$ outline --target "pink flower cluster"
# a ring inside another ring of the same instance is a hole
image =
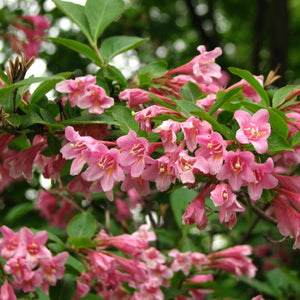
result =
[[[75,78],[75,80],[66,80],[61,82],[56,85],[56,91],[63,93],[68,93],[71,106],[77,106],[82,109],[88,109],[89,113],[98,114],[102,114],[106,108],[108,108],[114,105],[114,98],[107,96],[105,90],[101,87],[96,84],[96,76],[88,75],[87,76],[79,77]]]
[[[50,23],[45,17],[41,15],[35,16],[24,16],[16,18],[13,24],[14,26],[24,32],[25,36],[26,36],[26,40],[22,40],[18,39],[15,35],[8,35],[6,36],[15,52],[18,53],[24,52],[26,59],[28,60],[32,57],[38,57],[38,53],[41,46],[43,39],[36,39],[45,35],[45,30],[50,27]]]
[[[57,281],[63,277],[65,269],[64,265],[68,257],[68,252],[62,252],[53,257],[49,250],[45,245],[49,236],[46,231],[40,231],[35,234],[26,227],[22,227],[19,232],[16,233],[4,225],[0,229],[0,230],[4,237],[0,239],[0,251],[1,257],[7,261],[4,267],[5,272],[12,275],[14,280],[12,284],[14,289],[21,289],[24,293],[34,291],[40,286],[45,293],[48,294],[48,289],[50,285],[55,286]]]
[[[188,251],[183,254],[176,249],[171,250],[167,255],[173,259],[167,263],[167,258],[155,248],[150,246],[149,242],[157,240],[154,232],[149,231],[149,225],[142,225],[137,232],[112,237],[107,235],[102,229],[95,239],[97,243],[96,250],[82,250],[86,255],[86,262],[89,271],[82,273],[78,281],[80,287],[76,295],[82,297],[88,293],[92,282],[96,281],[96,286],[97,294],[105,299],[112,299],[117,298],[137,300],[140,299],[154,299],[161,300],[165,298],[160,287],[170,287],[170,280],[173,276],[175,272],[182,271],[186,276],[193,275],[193,267],[198,271],[209,270],[216,268],[222,269],[238,276],[247,275],[249,279],[254,277],[256,269],[249,258],[247,256],[251,254],[252,250],[250,246],[239,246],[211,254],[207,256],[201,253]],[[213,277],[211,274],[205,275],[196,274],[193,278],[189,279],[192,282],[204,282],[208,280],[213,281]],[[126,258],[115,254],[111,251],[106,250],[107,247],[114,247],[126,254]],[[203,295],[210,291],[198,289],[191,289],[191,295]],[[121,284],[127,282],[129,286],[135,290],[131,297]],[[129,254],[132,258],[128,258]]]

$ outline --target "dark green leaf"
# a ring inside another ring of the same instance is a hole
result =
[[[261,109],[266,108],[262,106],[251,102],[244,101],[240,103],[243,105],[241,106],[243,106],[248,110],[253,113],[254,113]]]
[[[54,156],[60,153],[61,145],[60,139],[56,136],[52,134],[48,134],[47,143],[48,147],[42,151],[42,154],[49,157]]]
[[[233,118],[234,114],[232,111],[224,110],[220,112],[217,117],[217,121],[220,123],[225,125],[231,122]]]
[[[51,300],[72,300],[74,297],[77,291],[77,286],[76,279],[68,275],[65,275],[62,280],[58,280],[55,286],[50,286],[49,289],[49,296]]]
[[[90,30],[93,43],[96,45],[97,40],[99,36],[107,26],[111,23],[124,11],[125,5],[122,0],[87,0],[85,7],[85,13],[88,20]]]
[[[188,101],[182,100],[174,100],[175,104],[176,103],[178,110],[184,114],[188,117],[190,117],[192,114],[192,112],[199,111],[203,111],[203,109],[196,105]]]
[[[217,110],[225,104],[233,100],[238,93],[242,90],[242,87],[235,87],[224,94],[224,93],[217,93],[217,100],[210,109],[209,112],[210,115],[214,115]]]
[[[133,36],[114,36],[108,38],[103,41],[101,45],[101,49],[103,57],[104,62],[107,63],[114,57],[119,54],[125,52],[129,50],[137,47],[149,39],[145,39]]]
[[[229,70],[231,73],[239,76],[244,79],[249,83],[262,99],[264,106],[268,108],[270,105],[270,103],[269,98],[267,93],[257,80],[256,80],[250,72],[246,70],[244,70],[237,68],[230,67]]]
[[[96,246],[97,244],[90,239],[92,238],[84,237],[79,238],[77,237],[70,237],[68,240],[70,241],[75,249],[86,248],[92,248]]]
[[[7,214],[6,213],[5,217],[3,221],[6,223],[10,223],[11,224],[15,222],[19,219],[23,217],[28,213],[34,210],[34,203],[32,202],[26,202],[28,203],[23,203],[15,206],[11,208]]]
[[[53,0],[57,7],[75,23],[76,23],[81,30],[85,35],[89,41],[91,45],[93,44],[93,40],[91,32],[89,27],[89,23],[86,15],[84,6],[69,2],[67,2],[59,0]]]
[[[121,130],[127,134],[131,128],[132,130],[137,132],[139,128],[139,124],[136,121],[132,113],[132,111],[130,108],[123,106],[113,106],[112,109],[112,115],[114,119],[118,122]]]
[[[163,100],[157,96],[153,94],[150,93],[148,94],[149,98],[153,99],[155,102],[167,108],[174,110],[176,108],[174,107],[170,104],[167,103]],[[171,99],[170,100],[171,102]]]
[[[110,65],[106,65],[106,66],[102,68],[104,74],[104,78],[105,77],[112,81],[116,81],[124,88],[128,87],[127,86],[127,81],[126,79],[120,71],[115,67]]]
[[[300,89],[300,85],[289,85],[281,88],[275,93],[272,101],[273,107],[277,107],[284,102],[287,96],[292,93],[295,92]]]
[[[6,74],[1,70],[0,71],[0,77],[4,83],[8,86],[10,85],[10,82]]]
[[[286,117],[283,113],[278,110],[274,108],[269,108],[269,116],[270,114],[269,122],[271,126],[273,131],[275,131],[280,135],[285,138],[287,138],[289,131],[288,125],[287,125],[285,121]]]
[[[46,39],[53,40],[53,41],[61,44],[71,49],[84,55],[89,58],[93,61],[95,62],[95,64],[101,67],[103,64],[100,58],[94,50],[90,47],[80,42],[73,40],[63,38],[55,37],[46,37]]]
[[[268,151],[271,152],[281,152],[287,150],[294,151],[294,149],[292,147],[284,137],[280,135],[273,131],[268,139]]]
[[[67,232],[69,236],[69,237],[82,238],[91,238],[94,234],[97,226],[96,221],[93,215],[89,212],[85,212],[75,216],[69,223],[67,227]]]
[[[40,111],[41,116],[46,123],[55,124],[57,123],[56,119],[53,116],[48,110],[41,108]]]
[[[195,103],[198,98],[202,95],[202,92],[200,88],[194,83],[190,81],[188,81],[180,90],[180,94],[183,100]]]
[[[69,255],[67,260],[66,265],[68,265],[75,269],[80,275],[85,269],[83,263],[82,263],[71,255]]]

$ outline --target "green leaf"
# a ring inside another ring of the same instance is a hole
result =
[[[70,275],[65,275],[62,280],[58,280],[55,286],[50,286],[49,289],[49,296],[51,300],[72,300],[74,297],[77,291],[77,286],[76,279],[71,277]]]
[[[270,136],[268,139],[268,151],[271,152],[280,152],[288,150],[290,151],[294,151],[294,149],[292,147],[283,136],[277,134],[276,132],[272,131]]]
[[[28,213],[34,210],[34,206],[33,202],[26,202],[28,203],[23,203],[18,205],[11,208],[5,216],[4,220],[2,220],[6,223],[10,223],[11,224],[15,222],[23,217]]]
[[[92,39],[95,45],[99,36],[107,26],[111,23],[124,11],[125,5],[122,0],[87,0],[85,7],[85,13],[88,21]]]
[[[214,115],[217,110],[225,104],[233,100],[237,94],[241,91],[243,87],[236,87],[232,89],[225,93],[217,93],[217,100],[210,109],[209,112],[210,115]]]
[[[71,255],[69,255],[67,260],[66,265],[68,265],[75,269],[80,275],[85,269],[83,263],[82,263]]]
[[[240,103],[243,105],[241,106],[243,106],[248,110],[253,113],[254,113],[259,110],[264,108],[266,107],[261,106],[261,105],[250,102],[244,101]]]
[[[265,107],[269,107],[270,105],[270,103],[269,98],[267,93],[260,84],[249,71],[231,67],[230,66],[229,70],[231,73],[239,76],[247,81],[251,86],[258,94],[261,97]]]
[[[148,64],[140,70],[140,74],[144,73],[148,73],[148,72],[152,74],[152,78],[160,77],[161,76],[165,74],[168,70],[167,64],[165,61],[159,60],[161,61],[158,61],[151,63]]]
[[[8,86],[10,85],[10,82],[6,74],[1,70],[0,71],[0,77],[4,83]]]
[[[173,107],[175,106],[171,106],[173,105],[167,103],[163,100],[157,96],[153,94],[152,94],[149,92],[148,96],[155,102],[163,106],[172,110],[176,109]],[[170,100],[171,102],[171,99]]]
[[[182,100],[173,100],[176,104],[178,109],[184,114],[188,117],[190,117],[192,114],[192,112],[199,111],[203,111],[203,109],[196,105],[188,101]]]
[[[56,136],[52,134],[49,133],[47,139],[47,143],[48,147],[42,151],[42,154],[49,157],[54,156],[60,153],[61,145],[60,139]]]
[[[94,234],[97,227],[96,221],[93,215],[89,212],[85,212],[75,216],[69,223],[67,227],[67,232],[69,236],[69,237],[82,238],[91,238]]]
[[[106,66],[102,68],[103,72],[105,78],[107,78],[112,81],[116,81],[124,88],[128,87],[127,86],[127,81],[123,74],[115,67],[111,65],[106,65]]]
[[[77,238],[79,237],[70,237],[68,240],[70,241],[75,249],[86,248],[92,248],[96,246],[98,244],[94,242],[92,240],[91,242],[91,238],[85,237]]]
[[[184,187],[175,190],[171,193],[170,197],[170,201],[172,212],[173,212],[175,221],[178,227],[178,228],[182,228],[182,216],[190,203],[194,200],[198,193],[194,190],[190,190]]]
[[[299,131],[293,136],[292,137],[292,145],[293,147],[299,145],[300,145],[300,131]]]
[[[114,36],[106,39],[102,42],[101,47],[102,54],[104,62],[108,63],[112,58],[121,53],[123,53],[129,50],[137,47],[149,39],[145,39],[133,36]]]
[[[129,130],[131,129],[136,132],[139,130],[139,125],[136,121],[132,113],[132,111],[130,108],[123,106],[113,106],[112,109],[112,115],[114,119],[118,122],[121,130],[127,134],[128,134]]]
[[[284,102],[287,96],[294,92],[295,92],[300,89],[300,85],[288,85],[284,87],[283,87],[276,91],[276,93],[275,93],[272,101],[273,107],[277,107]]]
[[[55,37],[47,37],[45,38],[61,44],[75,51],[80,53],[89,58],[97,65],[101,67],[103,64],[100,57],[98,55],[92,48],[80,42],[73,40],[63,38]]]
[[[180,90],[180,94],[183,100],[195,103],[199,96],[200,97],[202,94],[202,92],[200,88],[194,83],[190,81],[188,81]]]
[[[109,114],[105,113],[101,114],[89,114],[69,119],[60,123],[62,125],[69,126],[67,125],[86,124],[103,124],[114,125],[118,125],[119,123],[114,120]]]
[[[269,116],[270,114],[269,122],[271,126],[273,131],[275,131],[280,135],[285,138],[287,138],[289,131],[289,129],[287,123],[285,122],[286,116],[280,111],[274,108],[269,108]]]
[[[93,40],[85,10],[84,6],[69,2],[67,2],[59,0],[53,0],[57,7],[75,23],[76,23],[81,30],[87,38],[92,46]]]

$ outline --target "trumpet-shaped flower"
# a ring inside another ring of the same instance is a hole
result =
[[[251,143],[259,154],[265,153],[268,149],[268,145],[267,140],[270,135],[271,131],[271,127],[268,122],[269,118],[269,112],[265,109],[261,109],[252,116],[246,111],[239,110],[235,112],[234,116],[241,128],[236,132],[236,137],[239,142],[243,144]]]
[[[239,190],[242,185],[246,182],[247,183],[255,181],[255,177],[251,167],[254,162],[254,156],[252,152],[246,151],[241,152],[239,149],[237,152],[230,151],[226,153],[225,158],[225,163],[217,174],[217,180],[223,180],[228,179],[230,186],[235,191]]]

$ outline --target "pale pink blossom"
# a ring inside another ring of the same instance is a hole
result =
[[[142,224],[137,231],[132,234],[133,237],[139,237],[149,242],[152,241],[156,241],[157,239],[156,235],[154,231],[150,230],[150,225],[146,224]]]
[[[168,256],[173,257],[172,264],[171,262],[171,267],[172,271],[176,272],[180,270],[187,276],[189,274],[192,263],[191,253],[192,252],[188,251],[184,253],[179,252],[177,249],[171,249],[173,250],[169,251]]]
[[[207,96],[198,100],[197,99],[196,105],[200,107],[207,112],[209,111],[212,106],[216,101],[217,100],[216,95],[217,94],[208,94]]]
[[[152,131],[160,134],[161,139],[164,147],[165,152],[171,152],[176,150],[177,148],[177,139],[176,135],[180,129],[180,123],[169,119],[170,120],[163,121],[162,124]]]
[[[239,203],[236,198],[236,195],[232,192],[230,186],[224,183],[219,183],[210,193],[210,197],[213,202],[215,206],[220,206],[219,213],[219,219],[220,223],[224,223],[229,226],[231,230],[237,221],[236,216],[236,212],[241,212],[245,211],[245,207],[239,204]]]
[[[204,186],[201,190],[197,196],[189,205],[182,217],[182,224],[185,225],[187,224],[192,225],[197,222],[197,226],[199,229],[203,229],[206,227],[208,219],[207,218],[205,208],[205,195],[208,188],[208,186]]]
[[[225,158],[225,163],[217,174],[217,180],[223,180],[228,179],[229,183],[231,187],[234,191],[238,191],[242,185],[245,185],[245,183],[254,182],[255,178],[253,171],[252,172],[251,167],[254,162],[254,154],[249,151],[243,151],[237,150],[236,152],[230,151],[226,153]]]
[[[0,292],[0,300],[17,300],[13,287],[10,285],[7,279],[6,280],[5,278],[4,283],[1,287]]]
[[[70,173],[72,175],[76,175],[80,173],[86,161],[83,156],[83,154],[86,150],[94,148],[100,143],[91,137],[87,136],[80,136],[78,132],[74,130],[74,128],[68,125],[65,130],[65,137],[69,142],[62,147],[60,151],[62,154],[64,159],[68,160],[73,159],[71,166]],[[103,145],[99,146],[102,147]]]
[[[192,152],[196,149],[197,143],[196,138],[198,135],[203,136],[210,136],[212,132],[212,128],[210,124],[206,121],[202,121],[192,116],[189,119],[184,122],[181,123],[181,128],[184,134],[184,136],[188,150]]]
[[[14,281],[13,286],[16,289],[22,289],[24,293],[32,292],[36,290],[42,283],[42,279],[40,275],[39,275],[37,271],[29,271],[25,270],[24,272],[24,276],[22,281]]]
[[[157,265],[157,264],[161,264],[165,263],[165,256],[155,248],[153,247],[147,249],[141,253],[140,258],[141,259],[145,261],[146,265],[149,269],[155,269]]]
[[[204,300],[206,299],[205,296],[208,292],[209,293],[213,292],[213,290],[205,289],[190,289],[190,293],[192,296],[192,300]],[[211,274],[198,274],[193,277],[186,280],[187,282],[198,283],[210,281],[213,281],[213,275]]]
[[[141,196],[146,196],[150,194],[151,192],[149,182],[146,178],[142,177],[142,176],[144,172],[139,176],[137,177],[133,177],[129,174],[127,174],[121,185],[121,190],[123,191],[127,191],[131,189],[135,189],[137,193]],[[123,170],[127,168],[123,166]]]
[[[119,198],[116,198],[115,203],[116,204],[117,216],[118,220],[122,221],[121,222],[126,220],[127,219],[131,219],[132,217],[131,213],[128,206],[127,202]]]
[[[5,272],[12,275],[14,279],[14,283],[17,282],[23,283],[26,272],[31,271],[31,269],[27,263],[24,258],[18,258],[14,257],[10,259],[9,259],[5,265],[4,268]]]
[[[76,106],[80,100],[86,96],[87,90],[91,85],[95,85],[96,81],[96,76],[89,75],[85,75],[87,76],[78,77],[73,80],[71,79],[62,81],[62,82],[57,83],[55,89],[59,92],[64,93],[68,93],[71,106]]]
[[[8,259],[13,258],[20,245],[20,232],[16,233],[5,225],[2,225],[0,229],[1,233],[3,234],[3,238],[0,239],[0,251],[1,255],[4,259]]]
[[[254,297],[250,300],[264,300],[263,296],[262,295],[258,295]]]
[[[142,284],[142,285],[140,289],[141,291],[140,293],[136,292],[133,295],[132,299],[137,300],[163,300],[164,298],[164,296],[162,292],[159,288],[159,287],[158,283],[154,280],[153,280]]]
[[[89,113],[99,114],[103,113],[105,108],[109,108],[114,105],[114,99],[111,97],[107,96],[105,91],[102,87],[95,85],[90,85],[87,89],[87,91],[84,97],[79,98],[77,104],[78,107],[84,109],[88,109]]]
[[[239,143],[244,144],[251,143],[259,154],[265,153],[268,148],[268,144],[267,140],[270,135],[271,131],[271,127],[268,122],[269,118],[269,114],[268,110],[264,109],[260,109],[252,116],[246,111],[239,110],[234,113],[234,117],[239,124],[240,128],[236,133],[236,137]]]
[[[207,260],[206,256],[202,253],[196,252],[194,252],[192,253],[191,254],[192,263],[196,268],[199,272],[200,271],[202,270],[202,266],[209,261]]]
[[[274,164],[272,158],[269,157],[266,162],[261,164],[255,163],[252,166],[252,170],[254,174],[255,178],[255,180],[247,185],[250,198],[252,201],[256,201],[260,198],[263,191],[263,189],[272,189],[276,187],[278,183],[278,181],[274,176],[272,173],[274,169]]]
[[[149,269],[149,278],[157,281],[159,285],[161,285],[165,287],[169,287],[170,285],[169,279],[171,279],[172,278],[174,274],[172,270],[165,265],[161,264],[156,264],[156,267],[154,268]]]

